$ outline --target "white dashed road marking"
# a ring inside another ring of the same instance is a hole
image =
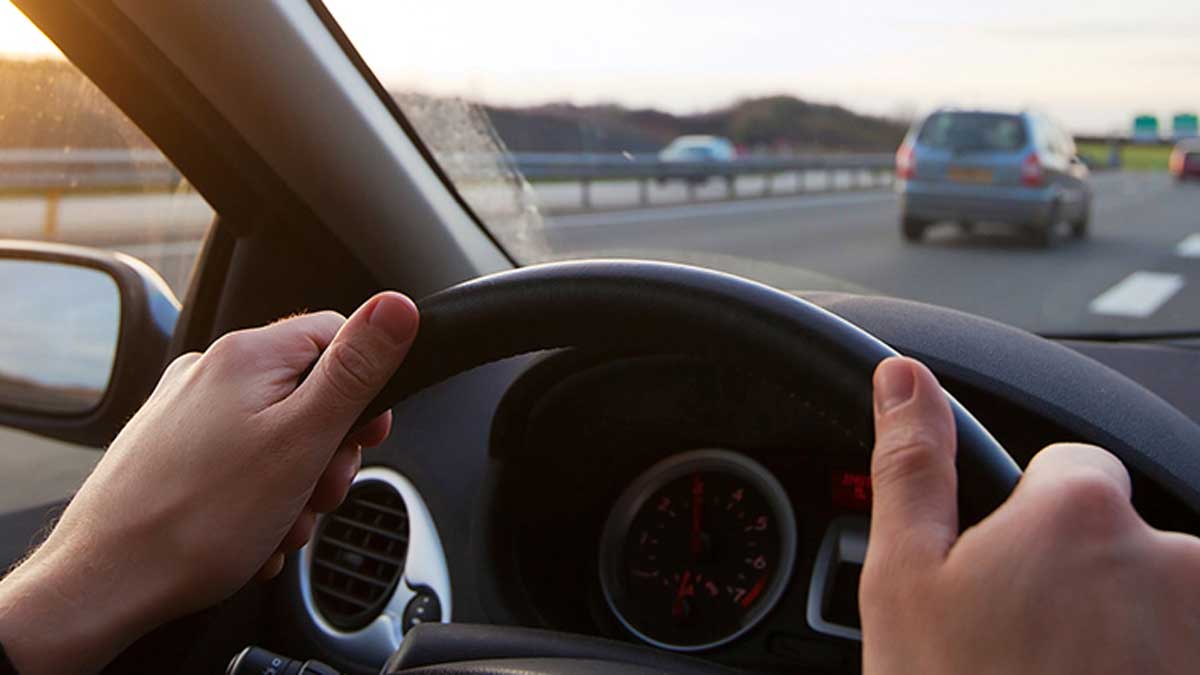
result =
[[[1138,271],[1131,274],[1092,300],[1089,305],[1090,312],[1097,314],[1137,318],[1146,318],[1152,315],[1184,286],[1182,275],[1143,271]]]
[[[1200,233],[1196,233],[1190,235],[1177,244],[1175,248],[1176,255],[1188,258],[1195,258],[1200,257]]]

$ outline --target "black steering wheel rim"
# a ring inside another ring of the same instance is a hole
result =
[[[520,354],[567,347],[645,353],[676,353],[733,362],[767,373],[787,384],[819,393],[845,412],[844,423],[864,439],[872,438],[871,377],[878,362],[897,353],[877,338],[838,316],[797,297],[744,278],[691,266],[647,261],[591,260],[552,263],[506,271],[459,284],[419,301],[421,328],[407,360],[362,416],[366,420],[390,408],[413,393],[471,368]],[[951,396],[957,432],[961,520],[973,523],[999,506],[1010,495],[1021,473],[1015,462],[983,426]]]

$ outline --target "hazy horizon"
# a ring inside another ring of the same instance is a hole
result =
[[[619,0],[589,12],[577,5],[546,0],[480,5],[464,0],[445,0],[418,8],[356,0],[328,0],[327,5],[381,81],[390,89],[455,96],[494,105],[516,106],[566,102],[581,105],[615,103],[631,108],[655,108],[678,114],[713,110],[742,99],[781,94],[879,116],[906,117],[943,105],[1043,109],[1077,133],[1128,132],[1134,114],[1155,113],[1166,131],[1174,113],[1200,111],[1200,97],[1185,86],[1200,74],[1200,3],[1182,7],[1170,0],[1145,0],[1135,5],[1116,0],[1065,0],[1052,6],[1033,0],[1015,0],[1004,7],[978,6],[956,0],[933,0],[918,7],[901,7],[883,0],[861,0],[852,7],[760,1],[732,9],[727,3],[666,0],[649,5]],[[62,56],[9,2],[0,2],[0,56]]]
[[[728,2],[665,0],[651,4],[619,0],[583,10],[578,4],[544,0],[477,6],[468,0],[444,0],[418,9],[350,0],[329,0],[326,4],[382,82],[388,85],[503,104],[531,104],[565,99],[578,104],[618,102],[629,107],[652,107],[679,113],[711,109],[745,97],[782,92],[815,102],[834,103],[862,113],[889,116],[925,111],[941,105],[1043,109],[1077,133],[1127,132],[1134,115],[1149,111],[1168,124],[1171,114],[1200,109],[1200,97],[1180,86],[1200,77],[1200,5],[1181,6],[1169,0],[1145,0],[1134,5],[1122,0],[1066,0],[1052,5],[1036,0],[1017,0],[1000,7],[949,0],[931,0],[915,8],[884,0],[860,0],[854,4],[748,1],[734,8]]]

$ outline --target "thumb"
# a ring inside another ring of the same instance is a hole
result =
[[[394,292],[382,292],[373,297],[356,310],[340,329],[318,359],[310,374],[288,399],[288,405],[296,406],[296,417],[312,427],[313,433],[330,434],[336,437],[335,447],[404,360],[418,331],[419,316],[416,306],[409,298]]]
[[[947,398],[933,374],[919,362],[906,358],[889,358],[880,363],[874,374],[874,400],[876,439],[871,463],[873,500],[869,549],[889,557],[898,556],[918,565],[935,564],[942,560],[957,537],[958,527],[954,421]]]

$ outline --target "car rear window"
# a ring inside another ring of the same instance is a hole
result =
[[[1014,151],[1023,148],[1027,142],[1025,124],[1019,115],[991,113],[969,113],[954,112],[933,114],[924,123],[918,136],[918,142],[928,147],[958,151]]]

